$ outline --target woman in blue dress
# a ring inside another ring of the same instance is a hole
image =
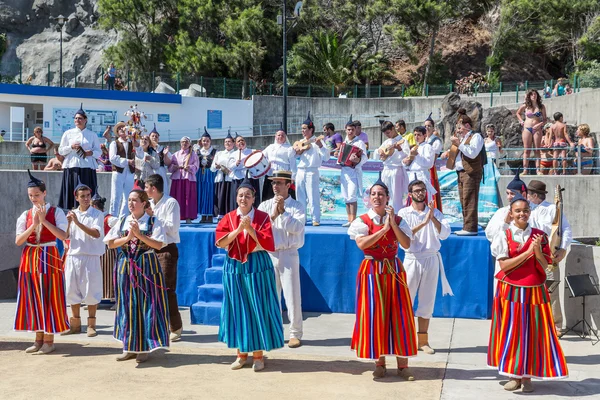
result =
[[[200,166],[196,175],[198,195],[198,213],[201,218],[200,222],[212,223],[213,218],[215,214],[215,180],[216,172],[211,171],[211,167],[217,151],[211,144],[211,137],[205,128],[204,133],[199,141],[200,146],[196,151],[200,162]]]

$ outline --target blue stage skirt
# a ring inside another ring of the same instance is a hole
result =
[[[284,343],[283,327],[280,306],[276,290],[275,276],[271,259],[266,251],[259,251],[250,254],[246,263],[242,263],[227,256],[224,265],[223,281],[224,297],[221,312],[221,319],[219,331],[219,341],[226,343],[229,348],[235,348],[244,353],[264,350],[268,351],[283,347]]]
[[[209,168],[200,168],[197,173],[196,178],[197,178],[198,202],[198,214],[201,216],[214,216],[215,194],[215,186],[214,181],[216,173],[211,171]]]
[[[114,337],[123,343],[123,350],[127,352],[144,353],[169,346],[169,316],[166,285],[157,255],[151,249],[135,258],[131,258],[122,252],[119,255],[115,276],[116,311],[114,329]]]

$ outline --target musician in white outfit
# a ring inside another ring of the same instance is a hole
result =
[[[426,143],[426,128],[419,126],[414,129],[414,135],[417,145],[411,148],[409,156],[405,158],[402,162],[407,172],[409,183],[415,180],[420,180],[426,185],[427,191],[427,203],[431,202],[435,197],[437,191],[432,185],[430,181],[430,170],[434,163],[436,158],[432,146]]]
[[[426,205],[426,186],[424,182],[417,180],[411,182],[408,187],[409,195],[412,200],[411,205],[400,210],[398,214],[411,228],[413,236],[409,249],[405,249],[404,267],[406,271],[409,290],[413,304],[418,294],[418,305],[415,315],[418,319],[418,348],[428,354],[436,352],[430,347],[428,340],[428,332],[429,322],[432,316],[435,302],[438,278],[441,274],[442,289],[443,295],[453,295],[451,288],[446,278],[444,267],[439,251],[441,247],[440,241],[448,238],[451,232],[450,225],[441,212],[435,208],[433,201]]]
[[[354,153],[350,153],[349,160],[353,163],[353,167],[342,164],[340,177],[341,193],[346,205],[346,209],[348,222],[342,225],[344,227],[349,227],[356,217],[357,213],[358,198],[362,196],[362,165],[368,160],[366,144],[358,138],[358,133],[354,122],[349,120],[346,126],[346,135],[345,146],[353,146],[360,149],[362,153],[360,157]]]
[[[139,144],[133,137],[128,135],[127,127],[125,123],[119,121],[114,128],[115,134],[118,136],[116,140],[110,143],[109,150],[109,160],[113,166],[113,170],[111,180],[111,198],[110,202],[109,213],[114,216],[120,216],[129,214],[127,204],[127,197],[133,188],[135,175],[135,157],[143,158],[143,152],[139,146]]]
[[[246,158],[254,151],[246,147],[246,142],[244,138],[236,133],[235,142],[237,149],[232,152],[228,158],[227,167],[230,171],[229,175],[232,181],[230,194],[229,197],[229,206],[231,210],[236,209],[237,205],[236,195],[238,187],[240,186],[246,176],[247,170],[245,164]],[[256,193],[254,206],[256,207],[260,204],[259,179],[248,178],[255,189]]]
[[[391,121],[387,121],[383,123],[381,130],[387,138],[375,153],[375,159],[383,160],[383,170],[381,175],[381,179],[389,189],[390,199],[395,210],[400,210],[404,204],[404,197],[407,192],[408,183],[408,177],[406,171],[402,166],[402,162],[410,153],[410,147],[407,141],[403,139],[401,135],[399,135]],[[393,148],[393,153],[386,158],[383,150]]]
[[[546,196],[547,192],[545,184],[538,180],[531,180],[527,187],[528,198],[531,209],[531,214],[529,222],[532,227],[542,230],[550,237],[557,210],[555,204],[546,201]],[[566,257],[568,248],[572,241],[573,236],[571,226],[563,213],[561,216],[562,232],[562,237],[559,249],[551,249],[554,261],[558,264]],[[557,288],[550,293],[552,310],[555,326],[558,332],[562,331],[563,327],[563,318],[560,300],[561,291]],[[548,272],[548,279],[555,281],[561,281],[560,268],[555,268],[550,272]]]
[[[297,199],[312,216],[312,226],[319,226],[321,213],[320,206],[320,195],[319,184],[320,176],[318,168],[320,167],[323,161],[329,159],[329,152],[327,148],[321,140],[316,140],[314,143],[310,143],[308,149],[304,151],[295,151],[299,158],[297,166],[296,183],[296,191]],[[310,117],[310,113],[302,125],[302,134],[305,140],[312,142],[315,129],[314,124]]]
[[[300,346],[303,332],[303,325],[301,301],[299,250],[303,245],[304,241],[306,216],[304,207],[301,203],[290,196],[289,192],[292,181],[292,171],[278,170],[264,182],[273,186],[274,197],[261,203],[258,209],[268,213],[271,217],[271,221],[275,247],[275,251],[269,253],[274,267],[278,296],[282,291],[286,302],[288,317],[290,321],[290,339],[287,347],[295,348]]]
[[[275,135],[275,141],[266,148],[262,153],[271,164],[271,168],[267,173],[267,178],[273,175],[275,171],[292,171],[292,179],[296,178],[297,167],[296,158],[296,153],[287,140],[287,135],[283,129],[279,129]],[[266,180],[262,192],[262,200],[264,201],[273,198],[274,194],[272,186]],[[291,196],[295,198],[295,192],[291,192]]]
[[[229,131],[224,140],[225,149],[217,152],[214,160],[210,168],[212,172],[216,172],[215,181],[215,189],[218,213],[217,219],[220,220],[225,215],[232,210],[229,207],[229,198],[231,190],[231,177],[227,168],[229,160],[234,152],[234,140]]]
[[[156,124],[154,124],[154,128],[149,134],[151,145],[159,156],[159,168],[154,172],[160,175],[163,179],[164,183],[164,189],[165,193],[169,193],[169,183],[170,179],[167,179],[167,170],[171,162],[173,154],[169,150],[169,146],[164,146],[159,143],[160,139],[160,135],[156,128]]]

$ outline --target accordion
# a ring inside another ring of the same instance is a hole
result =
[[[350,156],[355,153],[358,158],[362,157],[362,150],[355,146],[348,144],[344,142],[341,145],[338,156],[337,163],[343,166],[348,166],[354,168],[356,164],[350,161]]]

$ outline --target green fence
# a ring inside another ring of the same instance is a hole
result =
[[[451,82],[441,85],[427,85],[424,91],[422,85],[349,85],[345,86],[300,84],[288,85],[288,95],[300,97],[327,97],[372,98],[424,96],[443,96],[453,91],[462,94],[477,96],[484,94],[489,95],[493,104],[493,97],[508,93],[515,93],[516,100],[528,89],[544,90],[547,86],[552,90],[558,81],[553,80],[539,81],[476,83],[461,86]],[[216,98],[230,98],[235,99],[250,98],[254,95],[282,95],[282,84],[273,82],[198,76],[193,75],[160,71],[150,72],[137,72],[126,70],[117,70],[116,89],[139,92],[152,92],[162,83],[168,85],[174,93],[178,93],[194,84],[202,96]],[[54,64],[48,64],[44,70],[32,70],[19,63],[2,63],[0,67],[0,83],[43,85],[48,86],[60,86],[60,68]],[[63,73],[63,86],[107,90],[108,86],[104,78],[106,72],[104,68],[99,68],[92,74],[75,69]],[[592,81],[586,82],[575,75],[566,81],[573,92],[578,92],[583,87],[600,87],[600,82]]]

